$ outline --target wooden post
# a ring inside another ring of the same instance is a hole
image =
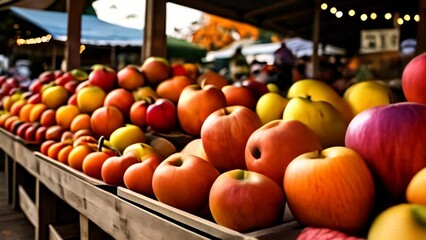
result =
[[[417,33],[417,38],[416,55],[418,55],[424,52],[426,52],[426,0],[419,0],[419,11],[420,21],[418,22]]]
[[[39,218],[38,227],[35,231],[35,239],[40,240],[49,239],[49,224],[55,224],[57,219],[57,214],[58,198],[51,192],[37,179],[36,182],[36,207],[38,210],[38,214]]]
[[[57,51],[57,47],[55,42],[52,48],[51,64],[50,70],[52,70],[52,71],[56,70],[56,63]]]
[[[166,0],[146,0],[145,26],[143,34],[143,44],[141,58],[141,63],[147,58],[151,56],[166,57],[167,51],[166,41],[167,39],[165,30],[166,28]]]
[[[313,30],[313,34],[312,39],[313,43],[312,58],[311,60],[313,65],[313,75],[315,78],[318,74],[319,70],[319,62],[318,53],[319,45],[320,25],[320,14],[321,12],[320,5],[319,1],[316,1],[316,6],[314,14]]]
[[[66,71],[72,70],[72,69],[80,67],[80,49],[81,27],[81,17],[83,9],[83,0],[67,0],[68,23],[67,34],[67,39],[65,47],[65,55],[64,53],[66,64]]]

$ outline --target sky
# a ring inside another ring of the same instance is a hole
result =
[[[145,0],[98,0],[93,3],[93,6],[99,19],[111,23],[127,27],[138,29],[142,29],[144,25]],[[174,31],[174,28],[181,28],[184,30],[188,28],[193,21],[199,20],[202,14],[200,11],[171,3],[167,3],[166,28],[166,35],[173,35]]]

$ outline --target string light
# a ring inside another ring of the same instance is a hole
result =
[[[52,35],[48,34],[46,35],[41,37],[25,39],[21,38],[18,38],[16,41],[16,43],[18,46],[23,45],[27,45],[36,44],[45,43],[50,41],[52,37]]]
[[[350,11],[349,9],[348,15],[352,17],[355,15],[355,10],[351,9]]]
[[[404,20],[406,21],[410,21],[411,18],[410,17],[407,13],[405,16],[404,14]]]
[[[335,14],[337,18],[341,18],[343,16],[343,12],[341,11],[337,11],[336,14]]]
[[[377,14],[373,12],[373,13],[370,14],[370,18],[373,20],[375,20],[377,18]]]
[[[404,21],[402,18],[398,18],[397,21],[398,24],[401,25],[405,22]]]
[[[335,7],[331,7],[333,8],[330,8],[330,12],[333,14],[334,14],[338,11],[337,10]]]
[[[329,7],[328,6],[326,3],[322,3],[321,5],[321,9],[324,10],[325,10]]]
[[[368,18],[367,13],[366,15],[365,13],[361,15],[360,18],[362,21],[366,21]]]
[[[390,13],[386,13],[384,16],[386,20],[390,20],[392,18],[392,14]]]
[[[417,13],[414,17],[414,19],[417,23],[418,22],[420,21],[420,17]]]

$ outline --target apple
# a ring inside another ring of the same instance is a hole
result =
[[[41,83],[44,84],[49,83],[53,81],[57,78],[54,71],[47,70],[49,71],[45,71],[40,74],[38,78]]]
[[[284,211],[285,203],[285,197],[283,192],[279,185],[269,178],[259,173],[238,169],[223,172],[215,181],[210,189],[209,200],[209,207],[215,222],[220,225],[241,232],[247,232],[273,226],[281,222]]]
[[[227,104],[227,106],[239,105],[244,106],[254,111],[257,103],[257,99],[250,89],[247,88],[242,86],[226,85],[221,89],[225,96]]]
[[[46,139],[46,131],[48,127],[44,126],[41,126],[37,128],[35,135],[35,142],[39,143],[39,144],[43,143]]]
[[[218,109],[222,108],[226,106],[226,98],[222,91],[218,88],[212,85],[209,85],[202,87],[199,85],[193,84],[184,88],[180,96],[177,106],[177,113],[179,122],[181,127],[187,134],[191,135],[196,136],[200,135],[202,125],[207,117],[213,112]]]
[[[166,98],[172,101],[176,104],[177,104],[181,93],[185,87],[192,84],[192,82],[190,78],[185,76],[179,75],[165,80],[158,84],[156,91],[159,97],[164,98]]]
[[[140,69],[146,80],[150,83],[155,86],[159,84],[162,81],[166,79],[170,76],[171,71],[169,63],[166,59],[161,57],[151,56],[144,60],[144,61]]]
[[[173,63],[171,64],[172,76],[187,76],[187,73],[185,68],[183,64],[175,63]]]
[[[20,137],[21,139],[25,139],[25,133],[26,129],[27,129],[32,126],[32,123],[28,122],[23,122],[16,130],[16,135]]]
[[[269,92],[269,90],[266,85],[266,84],[255,80],[247,79],[245,80],[244,80],[240,83],[242,87],[243,86],[249,88],[258,100],[262,95],[263,95]]]
[[[113,106],[118,108],[125,118],[128,118],[130,113],[130,109],[132,105],[135,101],[133,94],[129,91],[123,88],[118,88],[110,91],[105,97],[103,105],[106,106]]]
[[[105,106],[97,109],[92,113],[90,120],[90,128],[95,136],[98,137],[103,136],[108,139],[114,130],[125,125],[125,118],[118,108],[111,106]]]
[[[130,91],[136,90],[139,87],[143,86],[145,83],[145,79],[141,72],[140,71],[137,66],[133,65],[128,65],[122,69],[117,72],[117,74],[118,86],[127,90]]]
[[[201,135],[202,143],[207,156],[208,161],[220,171],[222,172],[237,168],[246,169],[245,156],[245,148],[250,135],[256,130],[261,127],[261,121],[255,112],[245,107],[236,105],[219,109],[209,115],[202,126]]]
[[[131,165],[125,172],[123,177],[124,183],[127,188],[131,190],[149,197],[155,197],[152,185],[152,180],[154,172],[158,166],[161,162],[158,156],[152,155],[141,162]]]
[[[229,84],[227,80],[224,77],[213,71],[209,70],[210,71],[207,71],[198,77],[197,82],[199,85],[204,86],[208,85],[209,84],[213,85],[220,89],[225,86]]]
[[[195,155],[205,160],[208,160],[202,143],[202,139],[200,138],[196,138],[185,145],[180,152],[183,154]]]
[[[407,202],[416,204],[420,204],[426,206],[426,192],[424,191],[424,187],[426,183],[426,167],[425,167],[414,175],[414,176],[410,181],[407,188],[406,192],[406,196]]]
[[[191,63],[184,63],[183,66],[185,69],[186,74],[188,77],[194,81],[196,80],[199,75],[199,66],[198,68],[197,64]]]
[[[352,111],[348,103],[329,85],[319,80],[308,79],[304,79],[295,82],[291,85],[289,89],[287,94],[287,98],[304,97],[308,96],[314,101],[324,101],[328,102],[336,108],[342,115],[348,123],[353,117]]]
[[[381,82],[377,81],[363,81],[354,84],[345,90],[343,98],[350,106],[354,116],[367,109],[372,107],[389,104],[393,102],[392,98],[392,94],[391,90],[389,86]]]
[[[219,172],[208,162],[198,157],[191,155],[183,155],[179,153],[175,153],[161,162],[154,172],[152,179],[152,185],[154,194],[159,201],[179,209],[192,213],[196,213],[205,207],[208,203],[210,189],[213,183],[219,175]]]
[[[325,101],[315,101],[309,98],[295,97],[290,99],[283,113],[283,120],[299,120],[315,132],[319,139],[323,148],[327,148],[333,146],[344,146],[345,134],[348,123],[343,117],[339,111],[329,103]]]
[[[69,72],[72,76],[74,80],[76,80],[80,82],[84,81],[88,79],[88,75],[84,70],[78,69],[73,69],[70,71]]]
[[[29,127],[27,128],[24,135],[24,139],[27,141],[31,142],[35,142],[39,143],[36,138],[37,130],[42,126],[38,123],[34,123]]]
[[[55,109],[67,103],[68,97],[68,91],[62,86],[51,86],[44,90],[41,94],[41,102],[44,103],[47,107],[51,109]]]
[[[376,177],[377,191],[384,188],[393,196],[393,201],[400,202],[405,200],[405,194],[407,186],[415,174],[426,166],[426,128],[423,126],[426,121],[426,106],[422,104],[407,102],[397,103],[384,106],[380,106],[368,109],[355,116],[348,126],[345,139],[345,146],[353,149],[358,152],[367,163]]]
[[[405,67],[402,74],[402,89],[405,97],[408,101],[426,104],[426,96],[422,90],[426,88],[426,84],[424,78],[426,75],[426,70],[425,66],[426,58],[426,54],[424,53],[413,58]]]
[[[426,207],[421,205],[404,203],[395,205],[387,209],[378,215],[374,220],[368,232],[368,240],[380,240],[384,239],[389,240],[398,240],[402,239],[407,240],[415,240],[426,239]]]
[[[147,125],[151,127],[151,129],[157,132],[166,133],[171,131],[176,128],[177,122],[177,112],[175,104],[169,100],[164,98],[160,98],[148,106],[146,112],[146,121]]]
[[[43,84],[39,79],[36,79],[32,81],[29,87],[29,90],[34,93],[40,93],[42,88]]]
[[[358,238],[354,236],[332,229],[328,228],[307,227],[301,231],[297,237],[297,240],[315,240],[313,239],[320,240],[332,239],[351,240],[366,240],[363,238]]]
[[[286,106],[289,101],[290,100],[281,95],[277,93],[270,92],[261,96],[257,101],[255,109],[263,125],[273,120],[275,120],[282,119],[283,113]]]
[[[371,173],[365,161],[353,150],[349,148],[340,147],[333,147],[301,154],[289,163],[285,172],[283,183],[285,193],[290,211],[297,220],[305,226],[321,227],[330,228],[349,233],[359,233],[367,224],[374,202],[375,196],[374,181]]]
[[[71,94],[75,93],[78,85],[80,84],[80,82],[76,80],[72,80],[68,81],[68,82],[64,84],[64,88]]]
[[[90,73],[87,80],[88,84],[100,87],[101,88],[106,92],[108,92],[115,88],[117,84],[117,75],[116,71],[110,68],[106,67],[101,67],[99,68],[93,69]]]
[[[129,118],[130,116],[130,122],[135,125],[140,127],[143,128],[147,127],[146,118],[146,111],[148,107],[154,100],[155,99],[150,98],[146,98],[148,99],[135,101],[132,105],[130,109]]]
[[[155,90],[150,86],[142,86],[133,91],[132,92],[136,101],[141,100],[143,100],[149,97],[153,98],[151,99],[155,99],[159,98],[159,97]]]
[[[309,127],[297,120],[274,120],[264,125],[253,132],[247,141],[245,152],[245,158],[247,169],[253,171],[266,175],[276,182],[281,186],[283,181],[284,174],[287,166],[294,158],[304,153],[316,150],[321,149],[321,145],[317,136]]]
[[[65,86],[65,84],[72,80],[73,80],[73,76],[69,73],[66,73],[62,75],[54,80],[54,81],[56,85]]]
[[[41,100],[42,98],[40,93],[35,93],[27,99],[27,103],[32,104],[42,103],[41,102]]]
[[[153,156],[160,158],[160,157],[153,147],[145,143],[139,142],[141,143],[135,143],[128,146],[124,149],[123,154],[124,155],[130,152],[134,152],[137,156],[139,160],[140,161],[144,161],[144,160]]]
[[[125,172],[130,166],[139,162],[138,156],[134,152],[130,152],[119,156],[114,156],[107,158],[102,165],[101,172],[102,180],[106,183],[112,185],[120,186],[124,186],[124,182],[123,177]]]
[[[97,86],[88,86],[78,91],[76,97],[77,105],[82,113],[91,113],[102,106],[103,106],[106,95],[105,91],[101,88]]]
[[[145,134],[142,129],[135,125],[127,124],[125,126],[115,129],[111,134],[109,138],[109,141],[112,147],[122,154],[125,149],[125,148],[132,144],[136,143],[145,142],[146,140]]]

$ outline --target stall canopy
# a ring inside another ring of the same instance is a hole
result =
[[[81,38],[81,44],[100,46],[119,46],[124,47],[128,46],[139,47],[143,46],[143,31],[136,29],[128,28],[112,24],[99,20],[96,16],[90,15],[82,15]],[[23,19],[31,23],[52,35],[52,39],[59,41],[67,41],[67,12],[62,12],[48,11],[28,9],[15,7],[10,7],[11,12]],[[206,50],[190,43],[184,40],[173,38],[167,38],[167,47],[168,57],[182,58],[193,61],[197,59],[200,59],[205,56]]]
[[[242,47],[242,52],[246,57],[260,55],[270,55],[272,58],[272,54],[281,46],[281,42],[267,43],[255,43],[255,41],[246,39],[234,43],[222,49],[215,51],[211,51],[207,53],[205,60],[208,61],[213,61],[220,58],[230,58],[234,54],[237,47]],[[287,47],[291,50],[296,57],[312,56],[313,46],[313,42],[299,37],[295,37],[286,40],[285,42]],[[323,48],[323,44],[319,44],[319,55],[344,55],[347,53],[344,49],[336,47],[331,45],[327,45]]]

